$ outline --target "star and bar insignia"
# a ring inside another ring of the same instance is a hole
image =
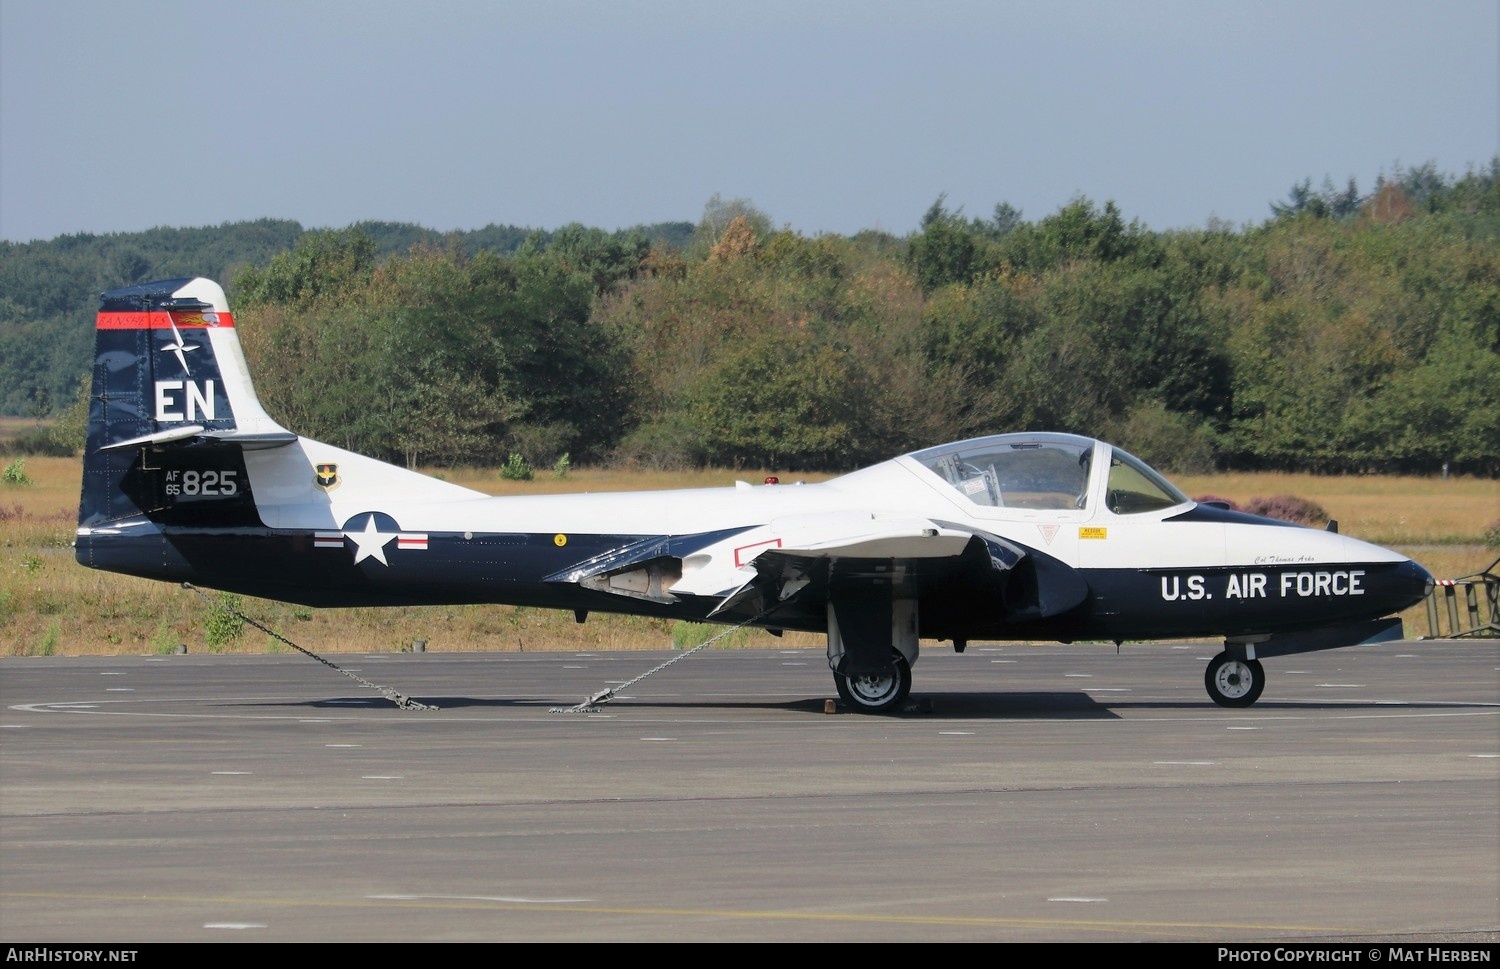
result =
[[[393,519],[378,511],[352,516],[340,531],[319,531],[314,533],[314,548],[347,549],[346,540],[353,543],[354,563],[358,564],[366,559],[372,559],[389,568],[386,550],[394,539],[398,550],[425,551],[428,547],[428,534],[402,532]],[[362,527],[354,524],[360,517],[364,519]]]

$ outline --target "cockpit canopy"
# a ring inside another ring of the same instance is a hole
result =
[[[909,455],[974,504],[999,508],[1085,510],[1100,502],[1114,514],[1133,514],[1172,507],[1190,501],[1182,492],[1142,461],[1119,448],[1090,438],[1063,434],[1007,434],[968,440],[918,451]],[[1093,470],[1095,461],[1107,462],[1107,471],[1097,483]]]

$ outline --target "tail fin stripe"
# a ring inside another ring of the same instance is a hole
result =
[[[233,313],[208,310],[187,312],[133,311],[102,309],[97,313],[96,328],[100,330],[143,330],[198,329],[234,329]]]

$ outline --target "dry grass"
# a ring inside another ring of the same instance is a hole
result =
[[[1177,478],[1176,483],[1191,496],[1211,494],[1244,504],[1253,498],[1290,494],[1317,502],[1336,520],[1342,533],[1383,545],[1461,545],[1479,542],[1486,527],[1500,519],[1500,482],[1472,477],[1434,478],[1391,476],[1321,476],[1298,474],[1225,474]]]
[[[0,653],[7,655],[144,654],[175,651],[181,643],[193,652],[213,648],[216,607],[197,594],[173,585],[89,570],[76,564],[72,551],[81,468],[76,458],[24,458],[27,485],[0,484]],[[241,609],[304,648],[320,652],[409,650],[417,639],[440,651],[502,650],[591,651],[668,648],[694,645],[720,628],[634,617],[593,615],[579,626],[570,613],[500,606],[319,610],[246,598]],[[1293,494],[1319,503],[1340,523],[1341,532],[1394,547],[1416,558],[1440,577],[1464,577],[1490,565],[1497,553],[1482,546],[1483,530],[1500,516],[1500,483],[1468,478],[1449,479],[1353,477],[1331,478],[1297,475],[1224,475],[1179,479],[1179,486],[1192,495],[1212,494],[1242,502],[1258,496]],[[559,479],[542,470],[532,482],[506,481],[489,468],[442,471],[446,479],[493,494],[578,493],[729,485],[737,479],[760,482],[767,472],[636,473],[578,468]],[[822,648],[820,636],[790,633],[779,639],[761,631],[742,630],[725,639],[724,645]],[[219,648],[231,651],[286,650],[272,638],[249,627]],[[1408,636],[1428,633],[1424,607],[1406,614]],[[782,475],[783,482],[825,480],[829,475]],[[17,459],[0,456],[0,468]]]
[[[30,417],[9,416],[0,416],[0,442],[8,442],[18,435],[29,433],[41,426],[47,426],[48,422],[44,421],[40,422]]]

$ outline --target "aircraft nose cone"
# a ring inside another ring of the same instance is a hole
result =
[[[1428,570],[1413,560],[1407,560],[1396,571],[1396,582],[1392,587],[1410,598],[1409,606],[1425,599],[1432,593],[1435,583],[1432,575]]]

